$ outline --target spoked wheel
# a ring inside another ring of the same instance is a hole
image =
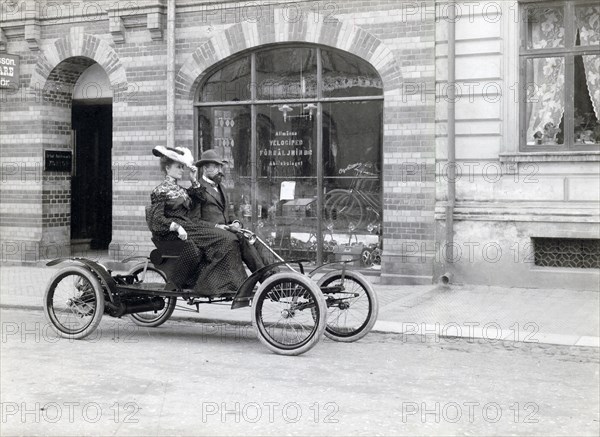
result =
[[[359,198],[352,193],[349,193],[343,197],[341,194],[331,207],[330,211],[335,229],[351,232],[362,227],[364,218],[363,215],[363,206]]]
[[[353,342],[365,336],[372,328],[377,318],[378,310],[378,299],[370,283],[362,274],[352,271],[346,271],[342,277],[342,272],[331,272],[321,278],[318,283],[326,298],[327,310],[327,323],[325,331],[325,336],[336,341],[347,342]]]
[[[88,269],[78,266],[70,266],[57,272],[52,278],[46,290],[44,298],[44,311],[47,318],[60,336],[70,338],[81,339],[92,333],[99,324],[104,312],[104,292],[96,276]]]
[[[325,300],[318,286],[310,279],[296,272],[282,272],[271,276],[260,286],[253,299],[252,318],[253,325],[257,332],[259,340],[272,351],[284,355],[299,355],[309,350],[317,344],[323,334],[325,327],[327,309]]]
[[[327,193],[324,200],[323,209],[326,217],[332,224],[334,230],[344,232],[348,231],[352,232],[355,229],[359,228],[362,222],[363,207],[359,200],[354,194],[347,190],[343,189],[334,189]]]
[[[331,221],[335,219],[334,215],[333,206],[340,198],[348,195],[348,191],[344,189],[333,189],[326,194],[323,204],[323,210],[325,214],[327,219]]]
[[[371,261],[373,265],[381,265],[381,260],[382,250],[378,248],[377,248],[373,250],[370,256]]]
[[[165,304],[163,310],[142,312],[129,314],[129,316],[136,325],[147,327],[158,327],[168,320],[174,311],[177,299],[176,297],[163,297]],[[163,272],[149,264],[144,275],[144,265],[140,265],[133,268],[128,274],[136,275],[140,282],[166,284],[166,277]]]

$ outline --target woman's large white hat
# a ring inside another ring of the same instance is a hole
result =
[[[163,156],[168,158],[174,161],[181,163],[190,168],[194,165],[194,159],[191,152],[188,148],[184,147],[177,147],[173,148],[162,146],[156,146],[152,151],[153,155],[159,157]]]

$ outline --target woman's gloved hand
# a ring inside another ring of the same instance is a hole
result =
[[[178,234],[178,238],[182,240],[187,240],[187,235],[188,237],[186,230],[180,225],[174,222],[172,222],[170,226],[170,230],[172,231],[176,231]]]
[[[179,226],[178,230],[177,228],[178,238],[180,238],[182,240],[187,240],[188,235],[184,228],[181,226]]]

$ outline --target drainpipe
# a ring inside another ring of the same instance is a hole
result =
[[[456,177],[455,146],[455,47],[455,36],[456,6],[454,1],[450,1],[448,7],[448,42],[447,46],[448,72],[448,104],[447,127],[447,193],[446,216],[446,249],[444,254],[448,271],[441,276],[440,281],[444,284],[448,284],[452,279],[454,252],[453,248],[454,240],[453,217],[455,202],[455,185]]]
[[[167,1],[167,74],[166,85],[167,105],[166,109],[167,113],[167,147],[175,147],[175,15],[176,1]]]

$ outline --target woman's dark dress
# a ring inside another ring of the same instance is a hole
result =
[[[235,292],[247,277],[240,254],[239,243],[236,236],[230,232],[216,228],[211,224],[201,221],[193,221],[187,216],[193,202],[201,202],[205,195],[203,187],[192,187],[185,189],[179,186],[174,178],[167,176],[164,182],[156,187],[151,194],[151,204],[147,216],[147,221],[154,238],[161,240],[178,240],[178,233],[169,230],[172,221],[182,226],[188,234],[188,241],[194,243],[186,245],[178,260],[178,265],[169,279],[181,288],[188,288],[200,271],[194,290],[204,295],[215,295]]]

